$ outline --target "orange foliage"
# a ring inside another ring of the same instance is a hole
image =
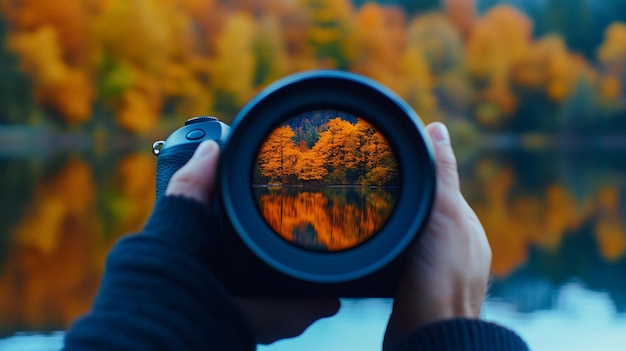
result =
[[[311,150],[303,150],[299,155],[297,162],[295,166],[296,172],[298,179],[306,181],[312,180],[319,181],[323,179],[328,173],[327,167],[324,167],[324,159],[319,156],[317,151]]]
[[[470,33],[476,20],[475,0],[444,0],[446,13],[450,21],[461,35],[465,37]]]
[[[598,60],[608,69],[618,74],[626,71],[626,23],[613,23],[605,30],[605,40],[598,50]]]
[[[40,26],[36,31],[17,34],[10,37],[8,44],[11,49],[21,56],[21,68],[33,78],[36,97],[41,103],[58,111],[65,119],[68,124],[75,125],[88,119],[91,115],[91,105],[94,99],[93,89],[89,80],[84,72],[77,68],[69,66],[64,60],[57,31],[52,26]]]
[[[608,260],[612,262],[616,261],[626,254],[626,224],[623,219],[620,210],[618,190],[613,186],[608,186],[600,190],[597,199],[597,213],[598,219],[596,223],[594,232],[598,242],[600,253]]]
[[[514,176],[510,170],[500,169],[493,164],[486,162],[478,165],[476,171],[480,183],[479,187],[482,200],[472,204],[485,228],[493,252],[492,273],[498,276],[505,276],[526,261],[528,247],[532,245],[545,248],[554,249],[558,247],[565,233],[579,228],[583,220],[589,216],[587,209],[577,207],[574,198],[559,185],[550,186],[543,197],[531,196],[520,196],[514,199],[509,199],[509,192],[515,181]]]
[[[324,180],[328,183],[337,184],[387,184],[398,176],[397,165],[393,151],[386,139],[370,124],[359,118],[355,125],[338,117],[329,121],[323,126],[325,130],[319,133],[319,137],[309,150],[306,144],[294,145],[295,134],[289,125],[278,127],[271,133],[261,147],[257,159],[257,166],[260,174],[269,178],[269,183],[289,183],[285,177],[294,176],[300,181]],[[360,172],[360,178],[348,178],[347,171],[355,171]]]
[[[319,134],[319,139],[313,147],[313,150],[323,159],[325,164],[336,170],[356,167],[357,159],[358,155],[357,151],[359,147],[359,136],[355,125],[340,118],[335,118],[326,123],[327,129]]]
[[[266,221],[274,231],[286,240],[300,246],[313,249],[321,245],[327,251],[338,251],[352,248],[368,240],[382,228],[392,211],[394,203],[391,203],[383,197],[373,194],[368,199],[367,205],[362,208],[358,207],[354,204],[346,203],[339,199],[340,195],[330,198],[319,192],[301,192],[294,196],[290,196],[284,191],[270,191],[270,194],[262,195],[258,201],[262,215]]]
[[[57,2],[41,0],[8,1],[3,0],[0,5],[6,18],[17,30],[26,32],[35,31],[43,27],[50,27],[60,39],[59,44],[61,56],[67,59],[67,63],[72,66],[85,64],[89,53],[92,49],[89,27],[94,14],[100,1],[94,0],[81,0]]]
[[[528,49],[531,42],[532,24],[528,18],[512,7],[500,5],[492,8],[476,24],[467,42],[467,66],[470,73],[478,78],[486,79],[507,73],[511,64],[521,57]]]
[[[593,78],[595,70],[583,59],[570,54],[560,38],[554,36],[532,41],[532,22],[512,6],[494,6],[481,18],[476,17],[473,0],[445,0],[444,13],[422,13],[409,20],[400,8],[367,2],[357,9],[347,0],[252,0],[229,2],[210,0],[80,0],[58,3],[46,0],[0,1],[0,5],[10,24],[8,39],[11,49],[20,57],[20,67],[33,80],[33,93],[41,107],[52,110],[69,125],[78,125],[91,118],[94,103],[111,109],[119,125],[132,132],[143,133],[155,127],[163,114],[183,116],[221,112],[226,121],[260,88],[288,73],[317,68],[347,69],[372,77],[389,87],[410,103],[428,121],[449,116],[440,112],[438,97],[452,110],[461,111],[470,103],[478,123],[492,127],[501,127],[518,109],[518,88],[540,89],[555,102],[561,103],[577,89],[582,74]],[[591,88],[597,89],[607,111],[620,110],[623,88],[616,78],[625,71],[626,25],[615,23],[607,29],[605,41],[598,50],[602,82],[591,81]]]
[[[215,89],[231,94],[239,107],[252,96],[253,90],[253,83],[255,64],[255,57],[253,51],[253,47],[256,28],[256,24],[253,18],[249,15],[245,13],[235,13],[229,17],[224,29],[217,42],[217,55],[215,60],[212,65],[212,77]]]
[[[620,217],[612,217],[599,221],[594,228],[600,252],[604,258],[611,262],[619,261],[626,253],[626,225]]]
[[[296,173],[295,165],[298,160],[299,151],[291,139],[296,136],[290,126],[282,126],[275,129],[267,138],[260,148],[258,156],[258,166],[262,175],[270,178],[270,182],[276,182],[280,183],[284,182],[285,177]]]
[[[384,8],[374,3],[367,3],[360,8],[356,15],[356,30],[358,38],[359,55],[355,59],[351,67],[352,71],[368,76],[397,91],[399,88],[396,83],[400,77],[400,59],[405,43],[404,20],[402,13],[392,8]]]
[[[72,160],[52,179],[37,186],[36,199],[23,220],[12,233],[13,247],[0,273],[0,309],[4,312],[0,318],[0,325],[5,328],[7,322],[11,326],[22,323],[37,329],[47,329],[51,325],[66,327],[69,322],[88,309],[100,278],[100,271],[91,264],[93,247],[86,233],[97,232],[95,213],[95,198],[94,185],[90,168],[79,160]]]

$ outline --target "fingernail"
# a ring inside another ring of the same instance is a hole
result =
[[[441,144],[449,144],[450,142],[450,138],[448,130],[445,125],[441,123],[436,123],[435,126],[433,133],[433,138],[436,143]]]
[[[198,148],[195,154],[199,157],[206,157],[216,152],[218,148],[218,146],[216,142],[212,140],[208,140],[201,143]]]

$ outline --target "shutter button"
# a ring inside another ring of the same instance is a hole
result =
[[[190,131],[186,136],[187,139],[192,140],[197,140],[202,138],[205,136],[205,132],[203,130],[199,129],[195,129],[195,130]]]

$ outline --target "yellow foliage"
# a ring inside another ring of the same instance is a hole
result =
[[[595,227],[595,236],[596,236],[600,252],[604,258],[610,262],[614,262],[618,260],[626,254],[626,228],[621,220],[617,217],[613,217],[598,221]]]
[[[251,16],[245,13],[236,13],[229,17],[225,27],[217,42],[217,57],[213,64],[212,79],[214,88],[231,94],[239,104],[243,104],[250,96],[253,91],[253,81],[255,65],[255,60],[253,49],[256,28],[256,24]]]
[[[290,62],[288,58],[287,53],[278,18],[274,17],[267,17],[259,23],[258,29],[255,39],[256,75],[259,80],[258,84],[264,86],[278,79],[291,71]]]
[[[98,235],[95,200],[95,192],[92,173],[90,167],[81,161],[74,159],[66,163],[61,170],[50,179],[41,181],[37,186],[33,202],[22,221],[12,232],[13,245],[5,258],[0,275],[0,309],[2,313],[0,324],[4,329],[13,328],[17,325],[25,325],[34,330],[46,330],[52,325],[65,327],[91,306],[102,272],[93,266],[94,249],[90,239]]]
[[[166,61],[167,57],[173,50],[174,40],[170,25],[172,18],[176,16],[176,12],[165,2],[150,0],[110,0],[105,2],[102,14],[98,17],[94,24],[95,35],[102,49],[109,55],[115,58],[131,62],[137,66],[150,71],[157,71],[161,69]]]
[[[24,219],[14,230],[14,239],[18,244],[35,247],[45,253],[54,251],[58,243],[57,239],[64,229],[68,220],[74,218],[86,217],[91,212],[95,197],[95,192],[92,173],[90,167],[79,160],[72,160],[50,181],[39,186],[35,196],[36,200]]]
[[[189,64],[182,64],[175,62],[171,62],[167,64],[163,73],[162,73],[160,86],[163,94],[168,97],[176,97],[179,101],[176,111],[177,115],[186,116],[193,116],[206,114],[213,106],[214,100],[209,88],[199,77],[206,76],[205,62],[198,58],[190,60]]]
[[[407,31],[407,46],[419,49],[427,61],[432,71],[439,74],[459,68],[463,57],[463,43],[460,35],[446,17],[437,13],[430,13],[415,18],[411,23]]]
[[[399,89],[399,94],[405,98],[407,102],[413,106],[426,120],[437,105],[437,101],[432,92],[432,88],[434,84],[431,74],[429,66],[421,51],[418,47],[409,47],[403,55],[401,63],[402,67],[402,84]]]
[[[492,272],[498,276],[506,276],[514,269],[525,262],[527,255],[527,248],[531,245],[535,245],[548,248],[555,248],[560,245],[563,235],[569,230],[578,229],[583,219],[583,211],[576,207],[573,196],[558,185],[552,185],[546,190],[545,197],[523,196],[511,199],[509,193],[515,181],[513,172],[507,168],[500,168],[492,162],[482,162],[477,165],[475,170],[479,188],[480,200],[472,204],[486,230],[493,252]]]
[[[565,44],[561,38],[557,36],[547,36],[532,44],[529,50],[525,51],[518,61],[514,63],[511,74],[514,82],[520,85],[531,88],[540,88],[559,75],[560,72],[569,68],[567,50]],[[558,65],[566,65],[562,68]]]
[[[598,49],[598,60],[604,65],[610,69],[610,68],[614,67],[622,72],[626,69],[626,24],[617,22],[618,23],[613,23],[605,30],[605,40]]]
[[[151,211],[155,200],[156,164],[156,159],[150,154],[134,153],[127,156],[120,161],[115,170],[116,189],[119,189],[119,197],[112,201],[110,205],[116,216],[114,231],[115,236],[140,230]]]
[[[503,116],[509,115],[516,110],[517,106],[517,99],[515,95],[510,90],[507,84],[503,82],[501,83],[493,83],[487,90],[483,92],[483,98],[488,101],[494,104],[498,109],[498,115]]]
[[[91,118],[92,110],[92,103],[95,97],[90,80],[83,71],[75,69],[68,69],[66,74],[60,82],[53,87],[51,86],[46,89],[46,95],[42,98],[44,102],[48,102],[52,106],[56,108],[70,125],[76,125]]]
[[[373,3],[367,3],[360,8],[356,15],[355,26],[357,49],[357,54],[351,66],[351,70],[370,77],[398,92],[402,89],[400,80],[402,74],[401,59],[404,48],[405,34],[403,29],[398,31],[398,27],[403,28],[404,19],[396,13],[394,8],[385,8]]]
[[[617,101],[621,98],[622,94],[622,89],[623,89],[621,81],[617,77],[611,76],[606,76],[601,79],[600,84],[600,95],[604,101],[610,102]]]
[[[159,106],[150,100],[150,97],[140,91],[134,89],[125,92],[121,99],[121,103],[116,115],[117,122],[126,129],[133,132],[145,132],[154,126],[158,119],[159,115]]]
[[[81,0],[54,2],[43,0],[24,0],[22,1],[5,1],[0,4],[3,14],[18,31],[31,32],[45,26],[52,27],[61,39],[59,45],[63,57],[67,58],[67,64],[74,66],[86,64],[93,47],[89,27],[96,11],[97,4],[101,0]]]
[[[532,23],[525,15],[511,7],[503,5],[499,5],[490,9],[475,25],[468,39],[466,51],[466,63],[468,71],[478,78],[487,79],[492,75],[507,72],[512,63],[517,61],[528,49],[531,41]]]
[[[94,99],[94,95],[90,81],[84,72],[74,67],[70,67],[64,62],[58,36],[54,28],[49,26],[43,26],[31,33],[20,33],[12,35],[9,39],[8,46],[21,56],[21,68],[34,78],[35,90],[40,102],[57,110],[68,124],[74,125],[90,118],[92,111],[91,103]]]

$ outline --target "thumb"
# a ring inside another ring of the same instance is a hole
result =
[[[209,204],[212,197],[215,186],[217,175],[217,164],[219,157],[219,146],[214,140],[209,140],[201,143],[198,147],[189,161],[175,173],[170,180],[165,195],[178,195],[196,200],[205,204]]]
[[[428,125],[426,128],[434,145],[435,150],[438,188],[453,190],[460,190],[457,162],[451,145],[449,132],[445,125],[439,122],[435,122]]]

